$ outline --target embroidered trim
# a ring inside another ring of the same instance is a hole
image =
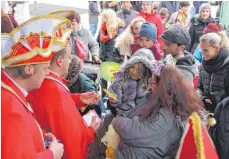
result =
[[[27,104],[29,103],[25,103],[16,93],[12,88],[3,82],[1,80],[1,86],[16,96],[24,105],[30,112],[34,113],[31,107],[29,107],[31,106]]]
[[[70,91],[68,88],[68,87],[58,80],[50,76],[46,76],[45,79],[48,79],[53,80],[57,82],[63,86],[69,93]]]
[[[192,123],[192,127],[194,134],[194,140],[197,150],[197,159],[205,159],[204,148],[203,140],[202,131],[202,126],[200,118],[196,112],[193,112],[191,116],[188,118],[191,119]]]
[[[12,88],[3,82],[1,80],[1,87],[2,87],[10,92],[16,96],[22,103],[25,107],[26,108],[31,112],[34,114],[34,113],[29,103],[28,102],[26,103],[20,98]],[[36,125],[37,124],[41,137],[43,142],[44,142],[44,138],[42,130],[40,126],[34,117],[33,117],[35,121]],[[43,143],[43,145],[45,149],[45,145]]]

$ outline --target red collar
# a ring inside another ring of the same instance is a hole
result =
[[[51,71],[49,71],[49,76],[50,76],[63,83],[66,85],[67,85],[69,81],[64,79],[65,78],[62,78],[58,75],[55,73]]]
[[[19,88],[7,77],[3,70],[1,72],[1,81],[7,85],[8,87],[12,88],[13,91],[19,96],[22,101],[26,103],[26,98]]]
[[[29,111],[33,113],[33,111],[29,104],[28,103],[25,96],[24,95],[18,87],[7,77],[3,70],[1,70],[1,78],[2,84],[1,82],[1,87],[7,90],[16,96]]]

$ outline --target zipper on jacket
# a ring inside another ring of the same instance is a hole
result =
[[[210,87],[210,95],[211,97],[212,87],[212,83],[213,77],[213,73],[211,74]]]

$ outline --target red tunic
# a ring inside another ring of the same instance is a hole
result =
[[[42,128],[46,130],[50,130],[56,137],[60,142],[64,144],[64,157],[62,158],[69,159],[86,159],[87,155],[88,148],[88,144],[93,141],[95,136],[94,133],[94,129],[91,127],[86,127],[84,122],[80,114],[76,108],[76,106],[80,107],[82,104],[79,98],[79,94],[71,95],[68,89],[64,84],[61,78],[50,71],[50,75],[46,77],[46,78],[39,89],[34,91],[30,92],[30,99],[33,104],[33,108],[38,121]]]
[[[144,18],[147,22],[154,24],[157,28],[157,41],[159,42],[161,49],[163,45],[163,40],[160,39],[161,34],[164,32],[164,27],[161,19],[159,15],[156,13],[147,14],[142,11],[141,11],[138,16],[140,16]]]
[[[54,159],[53,154],[51,150],[46,150],[44,146],[43,138],[43,134],[40,128],[33,115],[33,111],[26,101],[26,99],[24,95],[18,87],[6,76],[4,72],[1,72],[1,78],[2,76],[1,85],[1,109],[2,113],[1,127],[2,130],[1,135],[2,152],[1,157],[4,159]]]

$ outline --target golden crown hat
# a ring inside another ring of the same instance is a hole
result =
[[[1,34],[1,40],[2,68],[7,67],[14,67],[27,64],[33,64],[46,63],[50,61],[56,51],[60,50],[65,47],[68,42],[69,37],[72,30],[67,26],[71,23],[68,19],[62,17],[51,15],[42,15],[44,16],[39,16],[31,19],[20,25],[16,28],[10,33],[5,33]]]
[[[62,17],[66,17],[65,18],[69,16],[75,12],[74,10],[60,10],[58,11],[57,11],[49,13],[49,15],[53,15]]]
[[[180,143],[180,146],[177,153],[176,159],[219,159],[214,145],[208,133],[207,128],[203,126],[200,118],[196,112],[194,112],[189,118],[189,120]]]

